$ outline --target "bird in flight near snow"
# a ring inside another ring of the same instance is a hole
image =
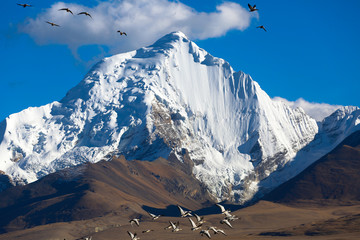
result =
[[[52,22],[47,21],[45,22],[51,25],[51,26],[55,26],[60,27],[59,25]]]
[[[93,17],[87,12],[81,12],[76,15],[85,15],[90,17],[91,18]]]
[[[250,6],[252,5],[248,4],[249,10],[251,12],[259,10],[258,9],[257,10],[256,5]]]
[[[68,8],[61,8],[63,9],[59,9],[59,11],[65,11],[71,13],[73,16],[73,12]]]

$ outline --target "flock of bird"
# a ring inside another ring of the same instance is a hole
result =
[[[177,206],[180,213],[180,217],[184,218],[188,217],[189,222],[191,231],[195,231],[200,230],[199,232],[201,236],[205,236],[210,239],[213,234],[222,234],[227,236],[224,230],[218,228],[214,226],[207,226],[206,229],[202,229],[205,222],[204,217],[200,217],[200,216],[190,211],[184,210],[181,206]],[[219,204],[215,204],[220,208],[221,212],[225,217],[219,223],[224,224],[233,229],[231,222],[240,219],[232,214],[231,215],[230,210],[226,210],[225,207]],[[182,230],[180,227],[179,221],[175,222],[169,221],[169,225],[164,228],[166,230],[170,230],[173,232],[178,232]],[[140,226],[140,218],[134,218],[129,221],[132,226]],[[140,238],[137,234],[129,231],[127,231],[128,235],[129,235],[131,240],[139,240]],[[156,220],[162,216],[160,215],[156,215],[152,213],[148,212],[148,213],[152,220]],[[149,229],[142,231],[142,233],[148,233],[155,230]],[[194,220],[190,217],[195,217],[195,222]]]
[[[249,11],[252,12],[253,12],[260,10],[256,8],[256,5],[253,5],[253,6],[248,3]],[[263,25],[259,25],[261,26],[256,27],[262,29],[266,32],[267,31]]]
[[[252,12],[253,12],[260,10],[256,8],[256,5],[252,5],[248,3],[249,11]],[[62,8],[58,10],[61,11],[65,11],[73,15],[73,12],[68,8]],[[77,14],[78,15],[85,15],[90,17],[91,19],[92,17],[89,13],[84,11]],[[32,7],[32,5],[28,4],[23,4],[17,3],[17,5],[22,6],[24,8],[28,7]],[[46,21],[46,23],[51,24],[49,25],[59,27],[61,26],[57,24],[49,21]],[[124,35],[127,36],[126,32],[123,32],[119,30],[117,31],[120,35]],[[263,25],[259,25],[261,26],[257,26],[257,28],[264,29],[262,30],[267,31]]]
[[[72,11],[68,8],[62,8],[57,11],[66,11],[66,12],[71,14],[74,15],[73,11]],[[78,15],[84,15],[90,17],[92,19],[91,13],[90,15],[88,12],[84,11],[77,14]],[[28,4],[22,4],[18,3],[16,4],[24,8],[29,7],[33,7],[32,5]],[[45,22],[47,23],[54,27],[59,27],[61,26],[53,22],[47,21]],[[117,31],[120,35],[124,35],[127,36],[126,32],[123,32],[119,30]]]

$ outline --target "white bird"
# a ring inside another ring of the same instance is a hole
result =
[[[191,224],[192,228],[191,229],[192,231],[199,230],[201,228],[202,224],[195,224],[193,220],[190,218],[189,219],[189,220]]]
[[[175,225],[173,222],[169,221],[170,224],[172,228],[172,232],[177,232],[181,230],[183,229],[179,228],[179,223],[178,221]]]
[[[220,221],[221,224],[225,224],[229,226],[231,228],[233,228],[231,224],[227,219],[224,219]]]
[[[251,12],[259,10],[257,8],[256,10],[256,5],[250,6],[252,5],[248,4],[249,10]]]
[[[228,235],[221,229],[218,229],[214,227],[213,228],[212,226],[208,228],[208,230],[212,230],[214,233],[215,234],[221,233],[222,234],[226,236]]]
[[[138,227],[139,225],[139,219],[135,218],[133,219],[132,219],[129,221],[133,227],[134,222]]]
[[[179,205],[177,206],[180,212],[182,218],[183,217],[192,216],[191,211],[184,211]]]
[[[230,221],[234,221],[239,219],[236,215],[232,215],[228,213],[229,214],[224,214],[226,215],[225,218],[226,219]]]
[[[155,230],[150,229],[147,229],[147,230],[142,231],[142,233],[148,233]]]
[[[141,239],[139,237],[138,238],[136,233],[133,234],[132,232],[128,231],[127,232],[131,238],[131,240],[137,240]]]
[[[230,210],[226,210],[225,207],[219,204],[216,204],[217,207],[218,205],[219,209],[220,207],[221,213],[226,215],[230,213],[231,211]]]
[[[158,218],[162,215],[156,215],[149,212],[148,213],[152,219],[153,220],[159,219]]]
[[[211,236],[209,230],[201,230],[200,233],[203,237],[204,233],[210,240]]]
[[[199,215],[195,214],[193,215],[195,216],[197,220],[197,224],[200,225],[198,224],[203,224],[205,221],[203,215],[201,218]]]

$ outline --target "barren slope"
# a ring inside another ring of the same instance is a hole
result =
[[[207,192],[200,182],[194,178],[189,169],[177,160],[169,160],[159,159],[153,162],[139,161],[128,161],[121,157],[108,162],[104,161],[94,164],[89,164],[64,170],[47,176],[29,185],[14,187],[3,192],[0,196],[0,210],[1,214],[0,225],[3,232],[56,222],[86,219],[103,216],[110,214],[121,215],[125,217],[136,214],[146,214],[143,207],[165,208],[166,206],[179,204],[185,207],[194,209],[201,208],[203,204],[210,203],[211,199]]]

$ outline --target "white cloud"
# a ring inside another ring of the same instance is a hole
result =
[[[150,44],[165,34],[175,31],[182,31],[191,39],[203,39],[223,36],[230,30],[243,30],[250,26],[251,18],[258,17],[257,13],[249,13],[249,11],[236,3],[230,2],[225,2],[216,7],[216,11],[208,13],[204,12],[199,12],[192,8],[177,1],[161,0],[110,0],[112,1],[102,2],[93,8],[89,8],[78,4],[66,4],[62,2],[58,2],[54,4],[48,9],[46,9],[34,19],[28,19],[27,22],[20,25],[20,31],[29,34],[39,45],[52,44],[63,44],[69,46],[70,49],[75,50],[82,46],[95,44],[108,46],[111,53],[133,50]],[[92,15],[93,19],[83,15],[76,15],[82,11],[87,11]],[[74,12],[74,15],[58,9],[67,7]],[[54,22],[62,27],[53,27],[45,23],[47,21]],[[117,30],[123,31],[127,33],[128,37],[120,36]]]
[[[296,108],[301,107],[306,113],[317,121],[321,121],[326,117],[333,113],[336,110],[341,107],[343,106],[339,105],[332,105],[324,103],[317,103],[309,102],[305,100],[302,98],[297,99],[295,102],[286,100],[286,99],[279,97],[274,97],[273,100],[275,101],[279,101],[283,102],[289,106],[293,108]]]

